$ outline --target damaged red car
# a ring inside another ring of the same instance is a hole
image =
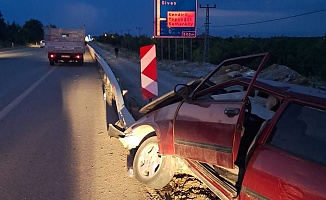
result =
[[[128,159],[135,178],[147,185],[154,188],[161,188],[170,182],[176,172],[185,172],[196,176],[204,183],[221,199],[326,199],[326,92],[322,90],[259,78],[260,74],[264,69],[269,57],[269,53],[257,54],[229,59],[222,62],[207,77],[184,84],[177,85],[174,90],[164,95],[145,106],[139,111],[145,115],[124,131],[111,124],[108,130],[110,136],[117,137],[130,152]]]

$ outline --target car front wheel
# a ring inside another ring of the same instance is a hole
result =
[[[136,153],[135,158],[133,163],[133,167],[135,178],[139,181],[153,188],[157,189],[161,189],[171,181],[174,175],[175,170],[175,166],[174,159],[171,155],[160,155],[159,153],[158,140],[156,136],[155,137],[151,137],[147,139],[141,144]]]

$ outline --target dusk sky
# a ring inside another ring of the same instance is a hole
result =
[[[138,28],[142,28],[140,33],[149,36],[153,36],[154,1],[150,0],[87,0],[0,0],[0,10],[5,21],[10,23],[15,22],[22,26],[27,21],[31,19],[36,19],[40,21],[45,25],[49,24],[53,24],[60,28],[81,28],[85,24],[87,33],[96,36],[105,32],[112,33],[124,34],[128,32],[133,35],[138,35]],[[210,9],[210,34],[216,36],[225,37],[238,35],[243,36],[261,37],[280,36],[324,36],[326,33],[326,0],[219,0],[198,0],[198,5],[206,6],[208,3],[211,7],[216,3],[216,9]],[[198,35],[204,32],[205,13],[207,9],[198,8],[197,29]],[[238,25],[278,19],[286,18],[287,19],[251,25]],[[306,13],[312,13],[312,14],[301,15]],[[298,16],[290,18],[292,16]]]

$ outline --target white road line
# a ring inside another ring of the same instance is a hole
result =
[[[57,67],[53,68],[32,85],[21,94],[13,101],[7,106],[2,110],[0,112],[0,121],[9,113],[21,102],[39,85],[42,81],[56,69],[56,68]]]

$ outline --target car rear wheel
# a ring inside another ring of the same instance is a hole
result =
[[[157,137],[150,137],[143,142],[138,149],[135,156],[133,164],[134,175],[137,180],[153,188],[157,189],[161,189],[171,181],[174,175],[175,170],[175,166],[174,159],[171,155],[160,155],[159,152],[158,141]]]

